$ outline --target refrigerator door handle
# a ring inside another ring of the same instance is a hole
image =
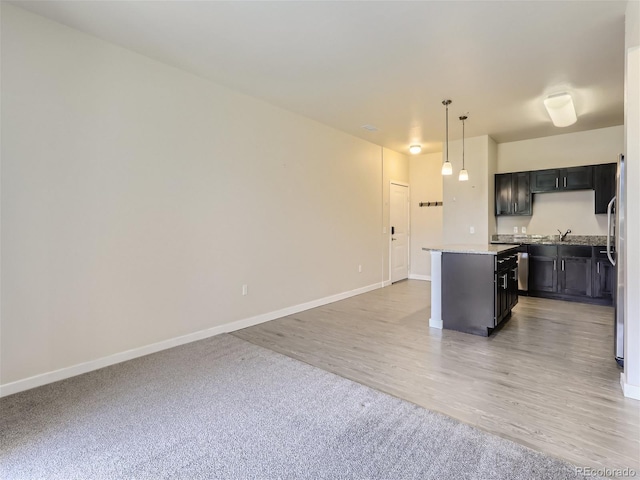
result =
[[[611,249],[611,228],[613,223],[612,220],[612,212],[613,206],[617,198],[614,196],[609,203],[607,209],[607,246],[606,253],[607,251],[607,256],[611,264],[614,266],[616,265],[616,261],[613,259]]]

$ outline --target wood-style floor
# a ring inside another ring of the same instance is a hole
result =
[[[580,466],[616,468],[630,467],[640,472],[640,402],[623,397],[619,384],[620,372],[613,358],[613,308],[526,297],[521,297],[509,321],[489,338],[429,328],[430,283],[420,281],[404,281],[385,288],[235,332],[238,337],[446,415]]]

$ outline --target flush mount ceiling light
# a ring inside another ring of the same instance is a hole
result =
[[[465,168],[464,145],[464,124],[465,120],[469,117],[465,116],[460,116],[459,118],[462,122],[463,133],[462,134],[462,169],[459,173],[459,181],[468,181],[469,177],[468,172]]]
[[[409,152],[412,154],[418,154],[420,153],[422,149],[420,145],[411,145],[409,148]]]
[[[565,127],[574,124],[577,120],[575,108],[570,93],[559,93],[557,94],[551,95],[544,99],[544,105],[555,127]]]
[[[449,105],[453,102],[450,100],[443,100],[442,103],[446,108],[446,125],[445,156],[445,161],[442,166],[441,175],[452,175],[453,172],[452,165],[449,161],[448,156],[449,152],[448,139],[448,111]]]

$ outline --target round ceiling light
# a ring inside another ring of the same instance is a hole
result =
[[[420,145],[411,145],[409,148],[409,152],[412,154],[418,154],[420,153],[422,149]]]

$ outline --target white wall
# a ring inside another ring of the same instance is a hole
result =
[[[623,125],[600,129],[527,140],[498,144],[498,159],[497,164],[499,173],[617,162],[617,155],[623,151]],[[514,226],[520,229],[525,226],[528,234],[556,234],[558,229],[565,230],[570,228],[573,234],[582,235],[606,235],[606,215],[595,215],[594,210],[594,191],[578,191],[574,192],[534,194],[533,215],[524,217],[497,217],[497,233],[512,234]]]
[[[298,304],[381,283],[382,179],[381,151],[379,147],[3,3],[2,8],[2,183],[1,374],[3,384]],[[249,295],[241,296],[241,284],[248,284]]]
[[[383,180],[382,184],[383,200],[383,230],[381,230],[382,237],[383,253],[382,272],[385,284],[390,284],[390,237],[390,182],[395,181],[404,184],[410,184],[409,167],[409,157],[405,155],[386,148],[382,148],[383,164]],[[410,196],[413,194],[410,186]]]
[[[640,2],[629,1],[626,14],[625,53],[625,152],[627,171],[626,231],[625,312],[625,360],[624,375],[622,381],[625,394],[640,399],[640,247],[640,186]]]
[[[462,164],[462,143],[460,139],[449,143],[449,159],[453,165],[453,175],[444,177],[443,196],[444,200],[443,219],[443,241],[447,244],[486,244],[494,230],[492,225],[495,221],[493,210],[493,184],[493,176],[495,172],[495,142],[488,135],[465,139],[465,162],[469,175],[469,181],[463,182],[458,181],[458,174]],[[474,227],[475,233],[470,233],[470,227]]]
[[[419,202],[438,201],[443,201],[443,178],[441,174],[442,159],[442,152],[410,157],[411,206],[410,210],[411,222],[411,276],[415,278],[423,278],[430,277],[431,271],[431,260],[429,252],[423,251],[423,247],[438,245],[442,244],[443,207],[419,207]]]

